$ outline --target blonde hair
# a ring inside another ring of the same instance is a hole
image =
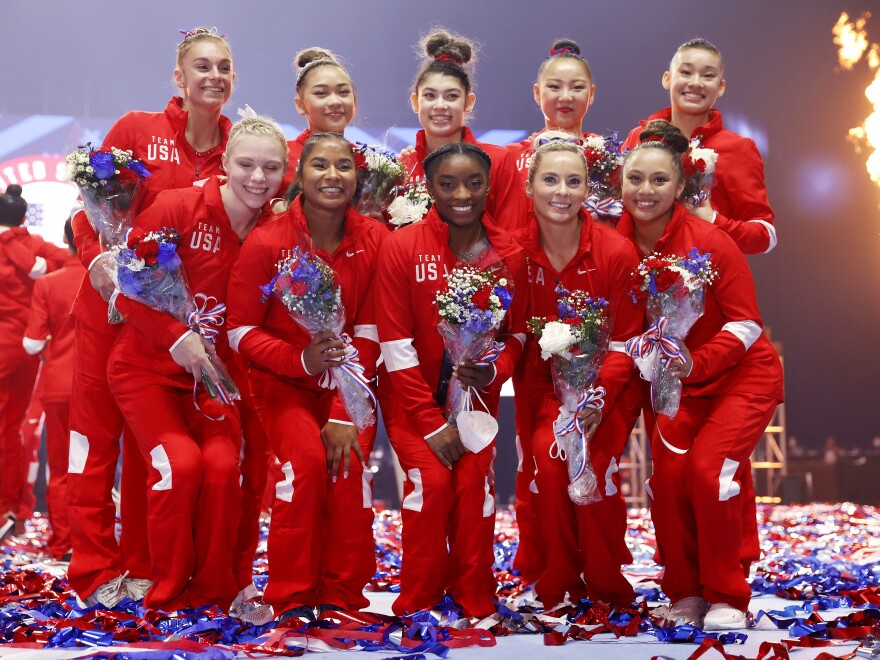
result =
[[[275,139],[281,147],[284,155],[284,162],[286,167],[288,156],[288,147],[286,137],[278,124],[268,116],[255,115],[245,117],[234,124],[230,131],[224,154],[229,158],[235,141],[242,136],[270,137]]]
[[[549,153],[560,152],[573,153],[583,163],[585,178],[588,177],[588,166],[583,147],[577,142],[572,141],[572,135],[562,131],[544,131],[533,139],[533,155],[529,165],[528,182],[533,186],[535,177],[544,156]],[[540,139],[542,143],[538,144]]]
[[[197,43],[208,41],[216,43],[224,48],[232,60],[232,55],[230,46],[224,35],[218,35],[216,27],[207,28],[205,27],[196,27],[189,31],[184,33],[184,39],[177,45],[177,66],[182,67],[183,60],[188,51]]]

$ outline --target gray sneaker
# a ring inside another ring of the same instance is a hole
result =
[[[134,601],[142,601],[148,591],[152,586],[152,581],[148,579],[138,578],[126,578],[124,585],[127,597]]]
[[[80,606],[84,608],[89,608],[100,605],[107,609],[111,609],[128,596],[125,585],[127,573],[126,573],[110,580],[96,588],[94,592],[84,600],[77,596],[77,601]]]

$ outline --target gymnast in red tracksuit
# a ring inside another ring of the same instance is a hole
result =
[[[131,448],[123,453],[122,517],[125,523],[120,545],[114,536],[116,509],[111,497],[119,451],[119,440],[124,421],[107,386],[107,359],[120,327],[108,324],[106,299],[114,288],[103,266],[104,257],[96,235],[82,212],[74,217],[74,231],[80,259],[88,271],[71,312],[76,319],[74,389],[71,404],[71,447],[68,482],[73,557],[67,573],[72,587],[86,604],[112,607],[124,596],[140,600],[149,586],[149,556],[146,537],[144,488],[146,469],[134,442],[125,443]],[[142,159],[152,174],[141,183],[147,188],[139,210],[147,209],[161,190],[185,187],[221,172],[221,159],[232,123],[220,113],[233,88],[232,56],[227,41],[207,29],[197,28],[179,44],[174,79],[183,96],[172,98],[163,112],[128,112],[113,125],[103,143],[105,148],[114,147],[131,150],[134,157]]]
[[[305,143],[312,134],[326,132],[342,134],[354,118],[357,104],[356,90],[348,71],[331,51],[314,47],[300,51],[294,58],[294,64],[297,69],[295,106],[298,114],[306,118],[307,128],[294,139],[288,142],[288,168],[280,191],[285,192],[295,180],[301,153]]]
[[[280,464],[283,477],[276,485],[268,547],[271,572],[263,599],[277,610],[281,622],[294,617],[313,621],[314,609],[356,611],[370,604],[361,591],[375,571],[372,519],[371,472],[364,467],[375,433],[356,431],[336,391],[319,386],[319,376],[344,356],[342,339],[325,330],[310,338],[274,295],[262,303],[260,286],[269,283],[278,271],[277,263],[298,246],[322,258],[335,271],[345,311],[345,333],[352,337],[367,379],[373,378],[379,351],[372,291],[379,249],[388,232],[383,225],[358,214],[350,204],[358,185],[351,145],[338,133],[318,133],[308,138],[302,151],[292,203],[288,209],[254,232],[245,243],[230,282],[229,340],[232,347],[249,360],[251,385],[256,405]]]
[[[0,197],[0,281],[4,282],[0,290],[0,539],[13,531],[23,488],[26,481],[26,462],[24,457],[20,430],[30,401],[39,365],[38,359],[24,351],[21,342],[27,322],[35,280],[64,264],[67,251],[50,244],[21,226],[25,219],[27,204],[21,195],[21,186],[11,184]]]
[[[201,386],[194,390],[193,374],[216,374],[208,355],[214,353],[235,373],[225,333],[216,333],[216,343],[209,343],[208,317],[223,322],[229,275],[243,240],[260,218],[264,207],[277,190],[286,167],[286,141],[278,125],[261,117],[245,118],[232,128],[222,162],[227,178],[213,177],[200,187],[164,191],[135,221],[134,231],[149,232],[172,227],[181,234],[178,251],[198,313],[195,321],[188,325],[124,295],[114,294],[113,302],[126,319],[108,361],[108,383],[149,467],[147,483],[148,512],[147,527],[151,557],[162,559],[152,562],[150,577],[153,582],[143,601],[146,607],[169,610],[215,603],[226,609],[240,589],[233,571],[233,550],[236,539],[241,503],[239,461],[241,429],[237,407],[216,404]]]
[[[62,268],[39,279],[35,283],[28,324],[23,337],[23,347],[30,355],[41,354],[44,362],[41,370],[39,394],[45,414],[46,448],[48,471],[48,480],[46,497],[51,533],[46,545],[54,558],[61,559],[71,550],[67,506],[67,473],[69,438],[69,424],[74,344],[74,321],[69,312],[85,271],[76,254],[71,221],[64,224],[64,236],[70,252]]]
[[[502,340],[507,344],[494,365],[482,368],[469,361],[455,367],[460,383],[486,392],[482,395],[491,414],[496,415],[501,385],[509,376],[524,344],[525,319],[521,293],[525,287],[522,249],[484,212],[491,164],[487,155],[475,145],[456,141],[433,151],[425,160],[428,190],[435,203],[423,221],[395,230],[382,247],[376,280],[377,320],[383,358],[394,394],[381,401],[390,439],[406,476],[402,506],[403,532],[403,558],[400,595],[392,607],[397,615],[433,607],[449,593],[470,617],[492,614],[495,585],[493,574],[494,482],[491,471],[495,451],[494,442],[478,453],[466,452],[456,429],[448,424],[444,416],[443,384],[450,376],[443,371],[444,345],[437,328],[439,317],[435,301],[438,292],[445,289],[444,275],[461,263],[488,268],[503,262],[515,287]]]
[[[694,39],[679,46],[662,80],[663,87],[670,92],[670,107],[653,114],[630,132],[625,144],[629,149],[638,144],[640,133],[651,120],[662,119],[670,122],[692,140],[698,139],[702,147],[713,149],[718,155],[715,174],[715,182],[708,201],[690,209],[693,214],[720,227],[731,236],[745,254],[769,253],[776,245],[777,239],[773,213],[767,198],[762,159],[754,142],[724,128],[721,113],[713,107],[725,91],[724,66],[720,52],[713,44],[702,39]]]
[[[467,39],[438,30],[423,38],[421,45],[426,55],[410,97],[412,109],[418,115],[422,130],[418,131],[414,150],[404,153],[401,159],[407,170],[409,184],[423,183],[425,179],[423,164],[426,157],[442,145],[460,141],[476,145],[489,155],[491,160],[490,176],[492,183],[485,208],[499,226],[506,229],[514,229],[517,188],[517,182],[511,158],[503,147],[476,141],[472,132],[465,124],[467,116],[473,109],[477,96],[472,92],[470,78],[465,66],[471,61],[473,46]]]
[[[752,277],[743,253],[724,230],[695,216],[677,201],[684,185],[680,156],[687,149],[688,140],[672,125],[657,120],[641,135],[642,143],[627,154],[623,167],[623,199],[626,210],[617,229],[634,243],[641,257],[655,251],[661,254],[684,255],[694,248],[709,254],[719,276],[706,290],[704,314],[691,329],[682,349],[685,360],[670,367],[683,381],[680,409],[675,418],[657,415],[652,434],[653,475],[650,480],[653,520],[665,570],[661,585],[673,604],[666,618],[688,621],[712,630],[744,628],[750,591],[740,563],[745,472],[749,469],[748,459],[783,395],[781,361],[763,331]]]
[[[718,154],[714,186],[708,201],[689,209],[694,215],[717,225],[730,235],[745,254],[753,254],[772,251],[777,242],[773,212],[768,202],[761,157],[753,141],[723,128],[721,113],[713,107],[726,88],[723,59],[717,47],[704,39],[694,39],[679,46],[661,82],[670,94],[670,107],[655,113],[629,133],[625,146],[630,148],[638,144],[640,133],[650,120],[659,119],[671,122],[687,137],[699,139],[702,146],[713,150]],[[746,470],[743,488],[745,494],[743,568],[748,573],[748,565],[760,557],[760,551],[754,505],[754,489],[750,470]]]
[[[595,135],[584,131],[583,125],[585,117],[595,98],[595,88],[591,67],[582,54],[578,43],[569,39],[556,39],[538,70],[536,81],[533,86],[533,99],[540,108],[544,118],[544,129],[522,141],[507,145],[516,169],[518,180],[517,191],[521,194],[520,202],[530,209],[531,205],[524,193],[525,185],[529,175],[529,164],[532,158],[534,138],[546,131],[562,131],[580,139]]]
[[[566,462],[549,454],[555,439],[553,426],[559,412],[548,361],[543,360],[535,335],[529,335],[524,357],[517,366],[514,381],[518,433],[525,455],[533,456],[537,467],[531,505],[541,513],[532,520],[539,534],[537,547],[547,563],[534,588],[547,610],[564,601],[567,592],[573,602],[584,596],[618,605],[631,605],[635,593],[620,571],[620,564],[632,561],[625,543],[627,519],[617,468],[631,429],[616,421],[618,396],[635,376],[632,361],[627,354],[611,350],[604,359],[596,384],[605,388],[604,408],[582,423],[589,428],[591,463],[597,477],[601,501],[585,506],[574,505],[566,492],[569,481]],[[529,287],[525,297],[529,306],[527,317],[553,317],[556,313],[558,283],[570,290],[580,290],[609,301],[612,340],[619,344],[641,331],[644,309],[634,304],[627,295],[630,274],[639,262],[634,247],[609,227],[596,223],[582,205],[589,191],[586,159],[579,146],[557,139],[538,148],[531,161],[527,193],[534,203],[526,227],[515,235],[526,253]]]

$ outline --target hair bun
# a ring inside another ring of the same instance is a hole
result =
[[[664,120],[657,119],[650,121],[639,135],[640,142],[644,142],[652,139],[662,141],[679,154],[683,154],[688,150],[689,144],[689,140],[683,135],[679,129],[672,124]]]
[[[549,52],[551,56],[558,54],[561,52],[566,52],[577,56],[581,56],[581,49],[578,43],[573,40],[565,38],[555,40]]]
[[[22,186],[15,184],[9,184],[4,193],[16,197],[22,197]]]
[[[321,60],[328,60],[336,62],[336,58],[333,53],[325,49],[318,47],[311,47],[298,52],[295,57],[294,62],[297,68],[302,69],[313,62]]]
[[[422,45],[427,56],[432,59],[449,59],[462,66],[470,62],[472,58],[474,48],[472,43],[463,37],[452,35],[443,30],[436,30],[423,39]]]

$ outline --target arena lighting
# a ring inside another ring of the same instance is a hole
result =
[[[835,44],[839,47],[838,57],[841,68],[845,70],[852,70],[855,64],[864,58],[870,68],[875,71],[875,78],[865,91],[866,96],[873,106],[873,110],[862,125],[850,129],[848,139],[860,154],[865,144],[871,149],[866,162],[866,168],[872,180],[880,186],[880,45],[869,42],[865,28],[870,13],[866,13],[856,20],[851,22],[849,15],[843,12],[832,30]]]

